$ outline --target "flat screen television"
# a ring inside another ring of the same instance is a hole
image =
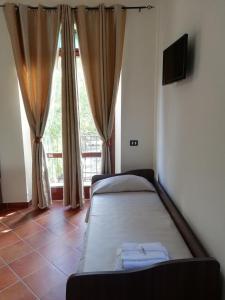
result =
[[[163,75],[162,84],[165,85],[186,78],[187,58],[188,36],[188,34],[184,34],[183,36],[176,41],[166,49],[164,50],[163,55]]]

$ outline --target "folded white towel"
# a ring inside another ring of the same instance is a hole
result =
[[[165,258],[166,259],[160,258],[162,259],[142,260],[144,261],[136,260],[138,261],[130,260],[124,260],[122,263],[123,268],[124,270],[128,270],[132,269],[148,267],[157,263],[163,262],[169,260]]]
[[[155,243],[139,243],[141,244],[135,243],[123,243],[121,247],[121,250],[124,251],[134,251],[138,250],[153,251],[153,250],[158,251],[162,251],[166,253],[168,256],[168,252],[167,250],[162,244],[158,242],[153,242]]]
[[[121,259],[124,260],[143,260],[160,259],[164,259],[162,258],[169,259],[168,255],[163,252],[165,251],[146,251],[143,253],[142,251],[141,253],[136,251],[130,251],[128,252],[122,252],[121,255]]]
[[[153,264],[169,260],[169,255],[167,250],[161,243],[157,242],[153,243],[140,243],[142,244],[134,243],[123,243],[122,246],[120,250],[120,256],[119,258],[121,262],[120,264],[122,268],[126,270],[145,267],[153,265]],[[118,260],[117,262],[117,266],[119,266]]]

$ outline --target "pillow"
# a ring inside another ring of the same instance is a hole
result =
[[[143,177],[134,175],[121,175],[117,176],[111,177],[98,181],[92,185],[92,195],[96,194],[111,193],[123,192],[142,191],[146,191],[155,192],[155,188],[154,187],[148,180]]]

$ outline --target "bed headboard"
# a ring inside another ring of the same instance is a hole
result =
[[[126,172],[117,174],[109,175],[110,174],[102,175],[96,175],[92,177],[92,184],[93,184],[98,181],[106,178],[129,174],[132,175],[140,176],[145,178],[152,183],[154,183],[154,170],[150,169],[139,169],[137,170],[128,171]]]

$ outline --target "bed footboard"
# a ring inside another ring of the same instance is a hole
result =
[[[127,272],[114,272],[92,273],[74,274],[70,276],[67,282],[66,300],[130,300],[134,299],[141,300],[220,300],[220,269],[219,264],[214,258],[194,258],[190,259],[176,260],[158,264],[147,269]]]

